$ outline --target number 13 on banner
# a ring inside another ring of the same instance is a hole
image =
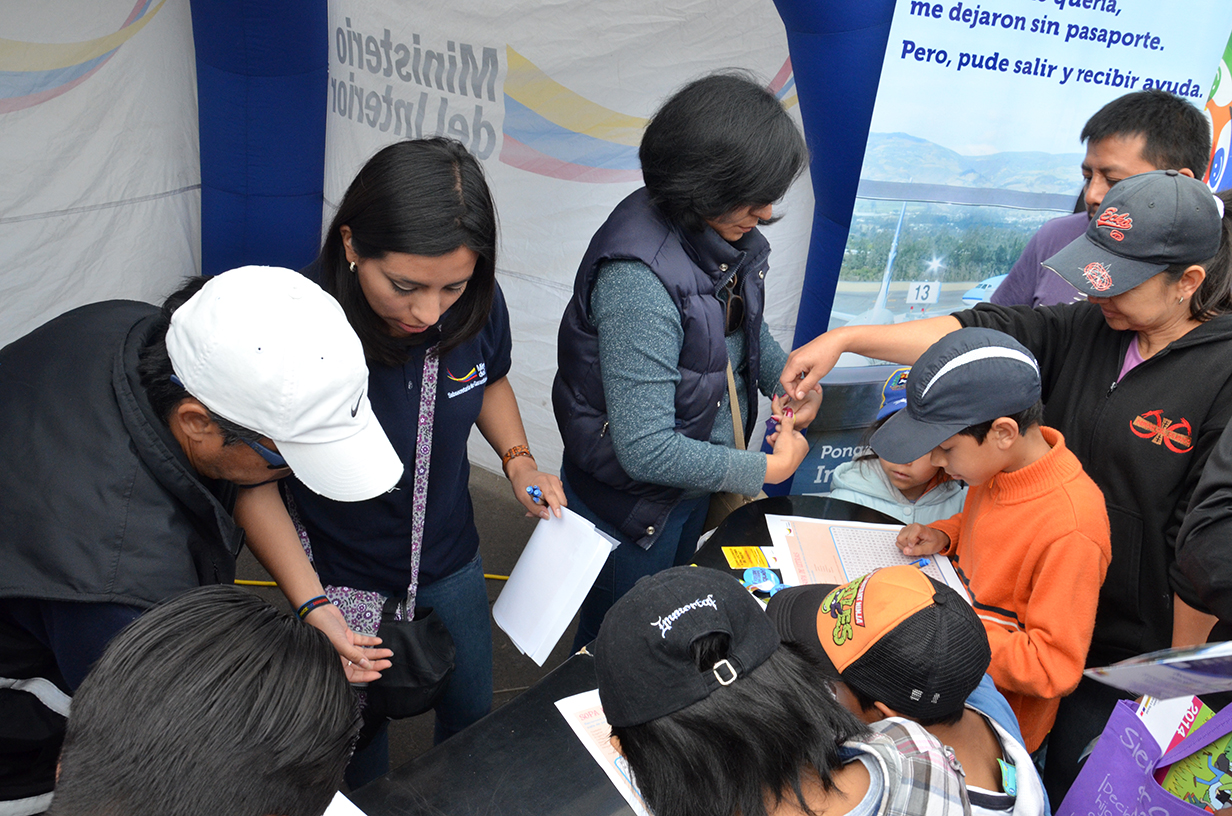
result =
[[[905,303],[910,304],[936,304],[939,298],[940,286],[940,281],[916,281],[908,283]]]

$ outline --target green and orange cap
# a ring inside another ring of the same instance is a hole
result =
[[[955,590],[930,578],[917,567],[906,565],[881,569],[840,586],[813,585],[784,589],[773,596],[767,610],[783,640],[798,643],[817,658],[832,676],[903,715],[922,720],[945,717],[960,710],[987,670],[990,660],[990,647],[982,624],[971,606]]]

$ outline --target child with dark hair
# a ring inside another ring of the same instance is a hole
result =
[[[870,725],[889,717],[904,717],[919,723],[944,744],[951,747],[961,763],[972,811],[977,816],[1043,816],[1050,811],[1043,785],[1022,740],[1018,719],[986,673],[991,655],[984,627],[973,608],[954,589],[939,583],[911,565],[881,569],[841,586],[808,585],[779,591],[770,601],[768,612],[785,643],[797,644],[818,661],[839,702]]]
[[[911,461],[931,451],[931,461],[971,486],[961,514],[929,525],[909,524],[899,533],[897,543],[905,555],[947,554],[965,583],[989,637],[992,655],[989,672],[1016,712],[1029,750],[1038,749],[1054,723],[1059,699],[1073,690],[1080,681],[1093,630],[1099,593],[1111,558],[1108,521],[1102,492],[1086,474],[1058,431],[1041,426],[1040,379],[1037,361],[1026,348],[1007,335],[990,329],[965,328],[944,336],[919,357],[907,380],[907,405],[871,438],[875,452],[892,461]]]
[[[824,685],[815,681],[821,666],[801,647],[780,645],[779,636],[756,600],[730,575],[705,568],[675,567],[643,579],[610,608],[593,647],[600,699],[612,732],[611,743],[627,760],[641,792],[654,816],[786,816],[803,812],[816,816],[855,813],[944,816],[970,812],[960,770],[951,752],[914,722],[891,718],[867,727],[841,707]]]
[[[925,454],[911,463],[896,464],[877,456],[867,444],[871,437],[893,415],[906,405],[906,382],[910,368],[899,368],[890,375],[882,389],[882,402],[875,420],[866,433],[862,452],[851,461],[838,466],[831,475],[830,496],[874,509],[907,523],[915,522],[925,524],[947,518],[961,511],[967,488],[962,483],[952,479]]]
[[[234,586],[220,585],[191,590],[150,610],[116,636],[76,692],[60,759],[58,782],[49,813],[53,816],[132,816],[160,813],[194,816],[285,814],[289,816],[320,816],[337,792],[360,725],[354,693],[329,641],[321,632],[256,596]]]

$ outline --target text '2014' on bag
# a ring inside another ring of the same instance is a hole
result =
[[[1154,778],[1155,771],[1193,754],[1232,731],[1232,706],[1228,706],[1164,754],[1137,714],[1135,702],[1123,700],[1117,704],[1092,753],[1065,798],[1055,812],[1055,816],[1087,816],[1097,814],[1117,814],[1121,816],[1200,816],[1212,812],[1202,806],[1186,802],[1165,790]],[[1218,802],[1224,793],[1213,789],[1211,803]],[[1221,775],[1213,772],[1212,789]],[[1228,805],[1226,801],[1213,805],[1216,809]]]

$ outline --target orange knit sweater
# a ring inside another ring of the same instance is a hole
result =
[[[1069,450],[1058,430],[1040,427],[1052,451],[1037,461],[1014,472],[1000,472],[985,484],[971,487],[961,513],[930,525],[950,536],[949,555],[968,589],[989,638],[992,656],[989,673],[1018,716],[1026,747],[1031,751],[1038,749],[1055,720],[1059,698],[1073,691],[1081,678],[1093,630],[1099,593],[1111,558],[1109,526],[1102,493]]]

